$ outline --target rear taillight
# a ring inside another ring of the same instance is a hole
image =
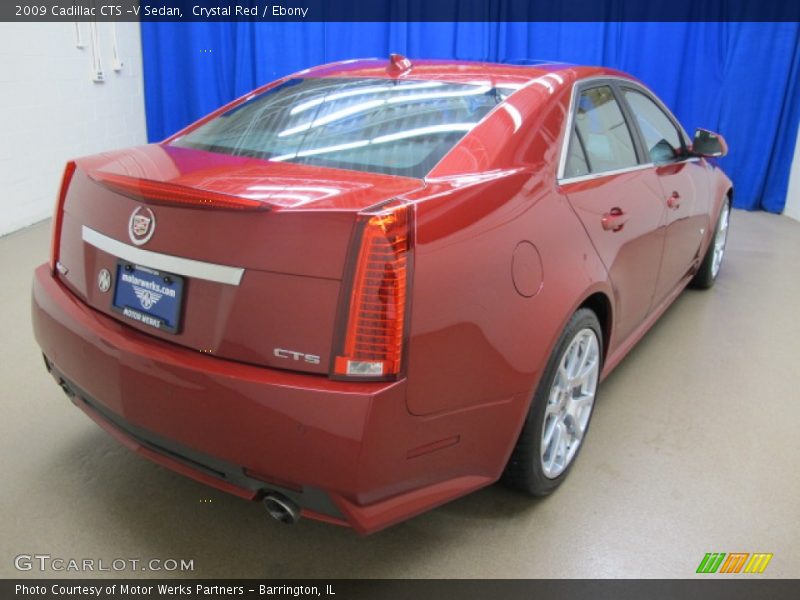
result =
[[[89,174],[93,180],[114,191],[138,200],[144,200],[187,207],[202,207],[241,210],[260,210],[267,209],[268,205],[261,201],[224,194],[171,183],[166,183],[124,175],[94,171]]]
[[[59,259],[60,241],[63,222],[64,206],[67,193],[70,183],[76,169],[76,163],[73,161],[69,161],[64,170],[59,194],[56,201],[52,225],[51,240],[50,265],[51,274],[55,274],[55,270]]]
[[[335,375],[363,379],[391,379],[400,373],[402,364],[412,243],[412,212],[406,204],[395,204],[380,208],[379,212],[360,216],[360,237],[352,273],[352,285],[346,308],[342,311],[344,328],[335,357],[333,369]]]

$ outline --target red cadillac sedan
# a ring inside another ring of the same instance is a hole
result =
[[[523,66],[463,62],[413,61],[394,54],[387,60],[347,61],[304,71],[263,86],[159,143],[77,159],[67,165],[55,213],[51,262],[36,269],[33,284],[33,324],[47,369],[75,404],[127,447],[163,466],[245,499],[262,500],[272,516],[289,524],[304,516],[371,533],[501,479],[535,496],[550,493],[570,472],[587,431],[600,383],[688,284],[710,288],[719,272],[726,241],[733,185],[713,160],[727,152],[722,136],[699,129],[691,139],[663,103],[637,79],[611,69],[545,63]]]

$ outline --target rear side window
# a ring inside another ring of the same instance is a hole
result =
[[[626,89],[624,92],[625,98],[635,117],[645,143],[651,161],[657,163],[668,162],[682,155],[683,147],[680,134],[674,124],[655,102],[643,94],[637,91]]]
[[[509,95],[509,90],[493,87],[487,83],[453,83],[437,81],[329,78],[291,79],[253,98],[204,124],[173,143],[177,145],[227,154],[250,156],[273,160],[423,178],[455,144],[491,110]]]
[[[578,134],[576,129],[573,129],[571,139],[569,145],[569,152],[566,164],[565,177],[578,177],[590,173],[589,165],[586,159],[585,153],[582,142]]]
[[[575,130],[572,135],[565,172],[565,176],[577,176],[584,168],[590,173],[600,173],[637,165],[637,159],[631,134],[618,104],[609,86],[602,86],[582,91],[574,116]],[[575,147],[576,140],[579,148]]]

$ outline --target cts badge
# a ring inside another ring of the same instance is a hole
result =
[[[320,357],[317,355],[307,354],[303,353],[279,348],[275,348],[273,351],[274,356],[285,359],[289,359],[297,361],[303,361],[310,364],[320,364]]]
[[[110,273],[107,269],[103,268],[98,273],[97,284],[100,291],[104,293],[108,292],[111,286],[112,281],[112,277]]]
[[[156,224],[155,216],[152,210],[147,207],[139,206],[133,212],[130,217],[128,230],[131,241],[136,245],[142,245],[150,240],[154,232]]]

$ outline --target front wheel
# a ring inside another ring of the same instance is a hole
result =
[[[714,237],[698,270],[691,282],[692,287],[703,289],[707,289],[713,286],[719,273],[726,247],[730,214],[730,200],[726,198],[720,211],[719,217],[715,228]]]
[[[549,360],[535,394],[521,434],[504,473],[503,480],[511,486],[538,496],[549,494],[563,481],[574,463],[587,432],[595,401],[602,364],[603,348],[600,324],[594,312],[588,309],[580,309],[573,315],[557,343]]]

